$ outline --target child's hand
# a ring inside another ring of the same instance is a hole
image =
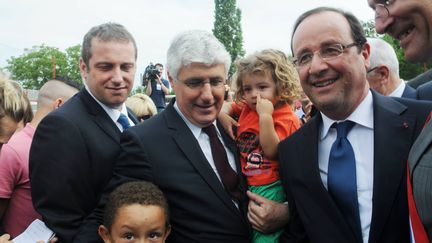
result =
[[[231,137],[231,139],[235,140],[235,136],[233,130],[233,126],[234,126],[238,127],[239,125],[232,117],[227,114],[223,112],[220,112],[218,116],[219,121],[225,130],[227,134]]]
[[[260,97],[260,93],[259,95],[258,93],[257,98],[256,110],[259,116],[266,114],[271,115],[272,115],[273,111],[274,111],[274,107],[271,101],[267,99],[263,98]]]

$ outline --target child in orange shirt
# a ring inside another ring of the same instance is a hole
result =
[[[237,125],[236,143],[240,154],[240,159],[243,173],[246,177],[250,191],[269,199],[279,202],[285,202],[286,198],[279,176],[279,164],[277,160],[277,148],[279,141],[294,133],[300,126],[300,122],[292,108],[293,101],[300,95],[299,77],[296,70],[285,54],[279,50],[267,49],[253,54],[237,62],[237,71],[234,77],[236,88],[235,103],[225,104],[219,118],[229,134],[234,137],[231,125]],[[254,230],[253,235],[253,242],[277,242],[281,232],[270,234],[263,234]],[[230,117],[238,117],[238,123],[234,122]]]
[[[168,207],[167,202],[161,190],[156,186],[150,182],[138,181],[122,184],[111,193],[104,214],[103,225],[100,225],[98,232],[105,243],[136,242],[153,242],[164,243],[169,234],[171,229],[169,222]]]

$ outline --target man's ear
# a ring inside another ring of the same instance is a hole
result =
[[[370,47],[369,43],[365,42],[367,43],[364,43],[363,48],[361,51],[361,55],[362,55],[365,61],[365,66],[367,71],[368,70],[370,65]]]
[[[88,67],[87,66],[82,58],[80,58],[80,61],[79,66],[81,75],[83,80],[87,80]]]
[[[57,109],[58,108],[64,104],[64,102],[62,98],[57,98],[53,103],[53,109]]]
[[[111,236],[109,231],[104,225],[100,225],[98,229],[98,233],[102,239],[103,239],[104,243],[111,243]]]
[[[380,78],[380,82],[381,84],[385,84],[389,82],[390,75],[390,71],[388,67],[383,65],[382,65],[375,70],[375,74]]]
[[[174,79],[171,75],[169,71],[167,71],[167,76],[170,83],[170,85],[172,88],[173,90],[175,87],[176,83]]]

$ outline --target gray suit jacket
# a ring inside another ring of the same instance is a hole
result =
[[[408,158],[413,189],[414,198],[415,200],[417,209],[422,222],[428,234],[429,241],[432,241],[432,146],[431,148],[432,140],[432,122],[429,122],[426,126],[413,145]]]

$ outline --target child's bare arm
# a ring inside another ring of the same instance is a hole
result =
[[[262,99],[258,94],[257,101],[256,110],[259,116],[259,136],[260,144],[265,156],[269,158],[273,159],[277,157],[277,147],[279,143],[279,138],[276,132],[274,127],[274,123],[272,115],[274,108],[272,102],[266,99]]]
[[[232,109],[231,108],[232,102],[224,102],[224,103],[220,112],[218,116],[219,121],[225,130],[228,135],[229,135],[234,141],[235,137],[232,127],[234,126],[238,126],[239,124],[231,117],[232,113]]]

